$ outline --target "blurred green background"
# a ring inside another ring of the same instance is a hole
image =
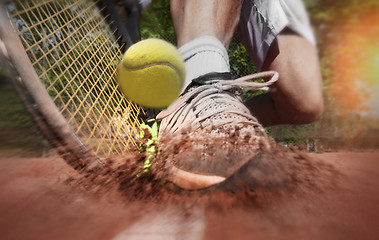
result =
[[[49,148],[47,144],[34,124],[30,116],[21,102],[9,81],[10,76],[12,73],[6,71],[4,60],[3,58],[0,62],[0,66],[3,64],[0,70],[0,155],[13,156],[37,157],[46,153]]]

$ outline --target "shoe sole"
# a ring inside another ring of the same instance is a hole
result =
[[[245,164],[244,164],[230,175],[225,177],[198,174],[185,171],[172,166],[172,167],[169,173],[168,180],[181,189],[189,191],[205,191],[203,192],[218,190],[233,192],[243,188],[249,188],[250,190],[254,190],[258,188],[272,188],[281,186],[285,181],[285,176],[283,177],[283,182],[277,177],[277,173],[281,166],[275,166],[275,156],[269,153],[260,153],[249,159]],[[273,180],[269,178],[272,176]]]

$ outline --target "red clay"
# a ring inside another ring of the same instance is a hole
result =
[[[232,194],[217,192],[202,195],[170,192],[166,191],[157,192],[154,188],[160,188],[159,184],[144,184],[146,189],[139,191],[135,187],[104,182],[94,187],[73,170],[60,158],[0,158],[0,235],[2,239],[324,239],[379,239],[379,230],[376,224],[379,220],[379,150],[369,152],[343,152],[316,154],[311,154],[312,158],[306,157],[302,160],[304,164],[295,166],[306,168],[301,176],[302,169],[296,169],[298,181],[295,187],[284,191],[260,189],[254,192],[245,190]]]

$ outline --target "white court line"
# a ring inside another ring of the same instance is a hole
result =
[[[151,213],[154,215],[152,216],[148,214],[139,221],[124,230],[112,239],[115,240],[152,240],[150,239],[159,240],[174,240],[178,239],[185,240],[193,240],[202,239],[205,231],[205,223],[203,211],[202,209],[191,209],[191,213],[185,212],[181,209],[176,208],[174,209],[168,209],[158,213]]]

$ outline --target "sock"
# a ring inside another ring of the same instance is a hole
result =
[[[223,44],[216,38],[212,36],[204,36],[195,39],[179,48],[179,50],[185,61],[186,67],[186,78],[185,85],[184,89],[190,84],[192,80],[198,77],[211,72],[229,72],[230,70],[228,53]]]

